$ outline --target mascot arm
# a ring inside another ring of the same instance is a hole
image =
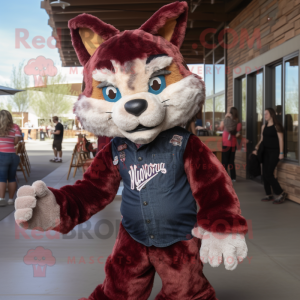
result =
[[[51,229],[65,234],[72,230],[76,225],[84,222],[96,213],[105,208],[105,206],[112,202],[118,190],[121,179],[117,166],[113,165],[112,161],[111,142],[98,153],[93,162],[83,176],[83,180],[76,181],[74,185],[68,185],[59,189],[49,188],[41,181],[37,181],[31,186],[25,186],[19,189],[16,201],[16,209],[15,218],[17,223],[24,228],[33,229],[44,231]]]
[[[244,236],[247,232],[247,222],[241,215],[240,204],[234,189],[230,178],[221,163],[208,147],[195,135],[191,135],[187,144],[184,155],[184,168],[194,197],[200,208],[197,217],[197,227],[193,229],[192,234],[197,237],[202,239],[202,244],[200,254],[201,259],[204,263],[208,262],[214,267],[219,266],[222,261],[222,254],[223,256],[226,269],[231,270],[235,269],[239,261],[243,260],[247,254],[247,247]]]

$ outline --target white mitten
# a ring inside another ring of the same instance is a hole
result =
[[[196,237],[201,239],[202,243],[200,251],[200,258],[203,263],[208,263],[213,267],[218,267],[222,262],[222,257],[223,255],[225,268],[228,270],[234,270],[237,266],[239,262],[243,261],[247,256],[248,249],[246,244],[244,235],[240,234],[231,234],[215,233],[207,231],[200,227],[192,229],[192,234]]]
[[[47,187],[43,181],[36,181],[30,186],[23,186],[18,190],[16,199],[15,204],[16,211],[15,212],[15,219],[17,224],[22,227],[26,229],[35,229],[41,231],[45,231],[50,230],[60,224],[60,207],[57,203],[54,195]]]

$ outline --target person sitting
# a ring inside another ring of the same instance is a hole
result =
[[[16,172],[20,161],[20,157],[16,154],[14,146],[20,141],[22,137],[20,129],[18,125],[13,123],[12,116],[9,111],[5,110],[1,110],[0,113],[0,206],[5,206],[6,204],[13,205],[13,198],[17,188],[16,181]],[[9,199],[7,203],[5,199],[6,185],[8,181],[8,185]]]

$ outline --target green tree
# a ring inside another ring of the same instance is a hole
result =
[[[298,98],[298,84],[296,83],[294,78],[292,78],[292,82],[290,86],[286,87],[286,91],[285,93],[286,97],[285,102],[285,114],[290,114],[295,115],[293,114],[298,114],[298,107],[299,103]]]
[[[4,102],[0,102],[0,110],[7,110],[12,113],[13,109],[11,104],[9,103],[6,104],[6,106]]]
[[[8,105],[15,111],[18,112],[26,112],[28,109],[30,100],[29,97],[28,89],[30,81],[29,76],[24,73],[24,67],[25,61],[21,61],[18,66],[13,66],[13,70],[11,76],[11,82],[9,86],[14,88],[16,89],[25,90],[24,92],[20,92],[10,97]]]
[[[76,94],[71,91],[71,84],[65,83],[65,77],[60,72],[56,76],[48,78],[47,86],[36,89],[34,91],[30,91],[30,96],[31,100],[30,103],[31,107],[34,111],[37,116],[42,119],[52,119],[53,116],[59,116],[63,114],[69,113],[73,105],[73,101],[68,97]]]

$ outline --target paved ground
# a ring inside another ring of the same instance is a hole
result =
[[[119,211],[121,200],[115,200],[101,212],[95,215],[86,223],[77,227],[67,235],[61,235],[54,232],[46,233],[23,231],[15,227],[12,213],[0,222],[1,241],[0,252],[0,280],[1,284],[0,295],[0,300],[38,300],[42,299],[65,300],[75,300],[81,297],[87,297],[104,278],[104,262],[112,250],[121,216]],[[233,272],[225,270],[223,266],[215,268],[205,265],[204,272],[216,291],[219,300],[252,300],[256,299],[277,300],[294,300],[299,298],[300,288],[300,241],[299,237],[300,221],[300,205],[290,201],[278,206],[268,203],[262,203],[258,200],[264,195],[263,186],[255,182],[238,179],[234,186],[239,197],[243,214],[247,219],[250,226],[250,233],[247,237],[249,251],[248,258]],[[51,250],[55,260],[55,265],[46,267],[46,277],[33,277],[33,265],[27,265],[22,261],[28,250],[35,249],[38,245]],[[60,166],[43,179],[50,186],[57,188],[66,184],[72,184],[77,179],[81,178],[82,173],[78,173],[75,179],[66,180],[66,176],[68,164]],[[149,299],[153,300],[161,287],[160,277],[156,276],[152,294]],[[99,225],[104,220],[113,227],[112,232],[106,224]],[[122,185],[118,193],[122,192]]]

